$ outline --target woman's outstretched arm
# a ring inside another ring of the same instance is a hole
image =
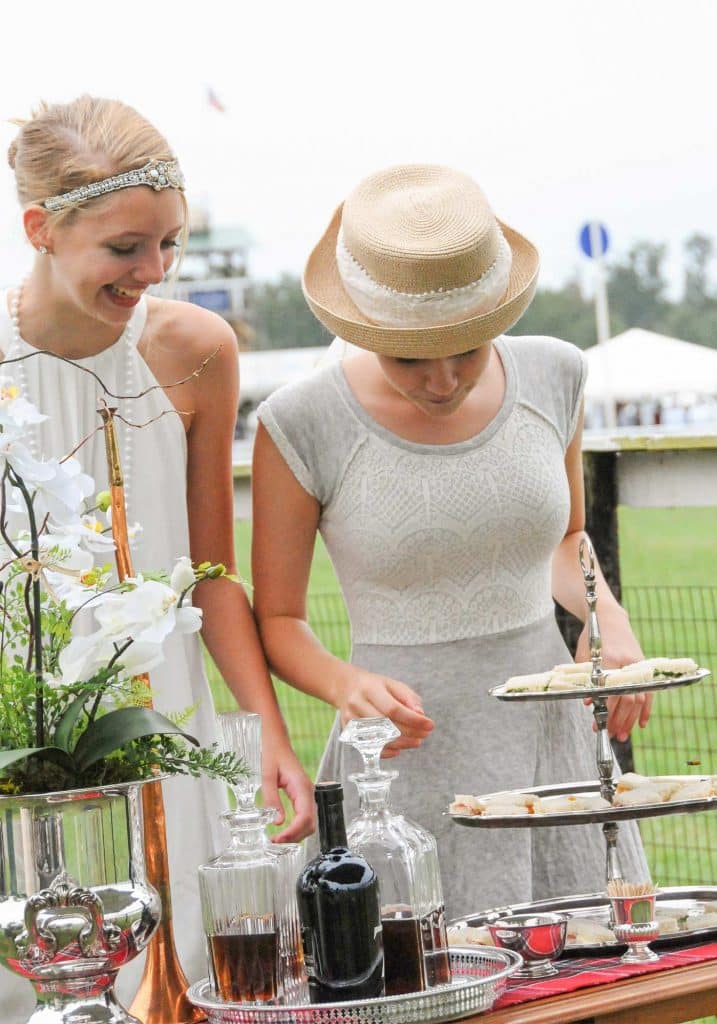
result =
[[[432,729],[432,721],[424,714],[419,696],[404,683],[343,662],[322,646],[307,622],[306,603],[309,576],[320,513],[319,502],[301,487],[264,427],[260,423],[255,441],[252,478],[253,514],[252,569],[255,611],[268,660],[276,674],[300,690],[324,700],[338,709],[343,723],[355,717],[383,716],[391,718],[403,734],[392,746],[392,752],[419,744]]]
[[[253,614],[243,586],[224,578],[197,586],[194,595],[195,604],[203,610],[202,636],[218,669],[241,708],[262,715],[263,747],[263,770],[262,791],[265,804],[277,807],[279,823],[284,820],[278,789],[284,788],[296,812],[291,824],[276,837],[279,841],[295,841],[312,832],[315,826],[313,787],[291,746],[264,657]],[[207,364],[194,388],[192,421],[188,436],[188,505],[192,561],[223,562],[230,573],[235,573],[233,517],[232,443],[238,398],[238,379],[236,341],[230,327],[214,317],[207,332],[205,327],[202,343],[208,353],[217,352]]]

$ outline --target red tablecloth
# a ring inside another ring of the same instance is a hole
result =
[[[717,958],[717,942],[708,944],[661,952],[658,961],[641,964],[622,964],[619,958],[573,958],[561,960],[556,963],[559,973],[548,978],[536,980],[522,979],[509,979],[507,990],[494,1005],[495,1010],[538,999],[556,996],[583,988],[623,980],[633,976],[690,965]]]

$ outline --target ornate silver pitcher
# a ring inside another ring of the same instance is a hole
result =
[[[159,921],[161,912],[159,896],[146,880],[139,782],[109,787],[34,795],[0,797],[0,963],[33,983],[38,1005],[26,1024],[141,1024],[119,1004],[113,988],[119,969],[145,948]]]

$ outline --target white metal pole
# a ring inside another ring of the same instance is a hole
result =
[[[602,242],[599,222],[591,221],[589,225],[589,235],[594,271],[594,295],[597,339],[599,345],[610,338],[609,311],[605,271],[602,250]],[[605,418],[605,424],[609,429],[617,426],[616,403],[607,379],[608,393],[604,402]]]
[[[608,301],[604,265],[602,253],[602,242],[600,234],[600,227],[597,222],[591,221],[589,227],[590,245],[594,269],[594,291],[597,339],[599,344],[609,339],[610,334]]]

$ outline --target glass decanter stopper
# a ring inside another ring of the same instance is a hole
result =
[[[226,711],[216,715],[220,746],[225,751],[234,753],[241,759],[246,768],[246,773],[238,778],[237,782],[231,786],[239,810],[254,810],[256,797],[261,785],[261,715],[236,711]]]
[[[382,749],[401,733],[388,718],[353,719],[341,733],[340,740],[358,750],[364,762],[364,771],[348,776],[356,785],[359,793],[360,811],[347,827],[348,843],[372,864],[378,874],[381,894],[387,995],[407,993],[450,982],[451,978],[446,936],[444,904],[436,844],[432,834],[390,809],[390,787],[399,772],[383,770],[379,765]]]
[[[307,991],[295,888],[297,878],[303,866],[304,857],[301,845],[293,843],[273,844],[266,832],[267,826],[273,823],[275,816],[274,808],[262,809],[256,808],[256,797],[261,785],[261,715],[232,711],[217,714],[217,722],[221,748],[236,754],[243,762],[247,770],[232,788],[237,801],[236,810],[224,816],[232,834],[229,846],[220,856],[200,870],[200,887],[204,871],[210,886],[213,876],[205,870],[215,865],[217,870],[228,867],[237,862],[236,850],[241,845],[242,862],[246,864],[247,841],[240,842],[241,833],[251,833],[251,843],[255,853],[260,847],[264,856],[272,865],[273,908],[278,935],[279,981],[277,1001],[297,1003],[306,1001]],[[205,914],[205,931],[208,937],[208,956],[213,982],[218,972],[213,970],[211,945]],[[248,1002],[248,997],[240,994],[236,999]]]

